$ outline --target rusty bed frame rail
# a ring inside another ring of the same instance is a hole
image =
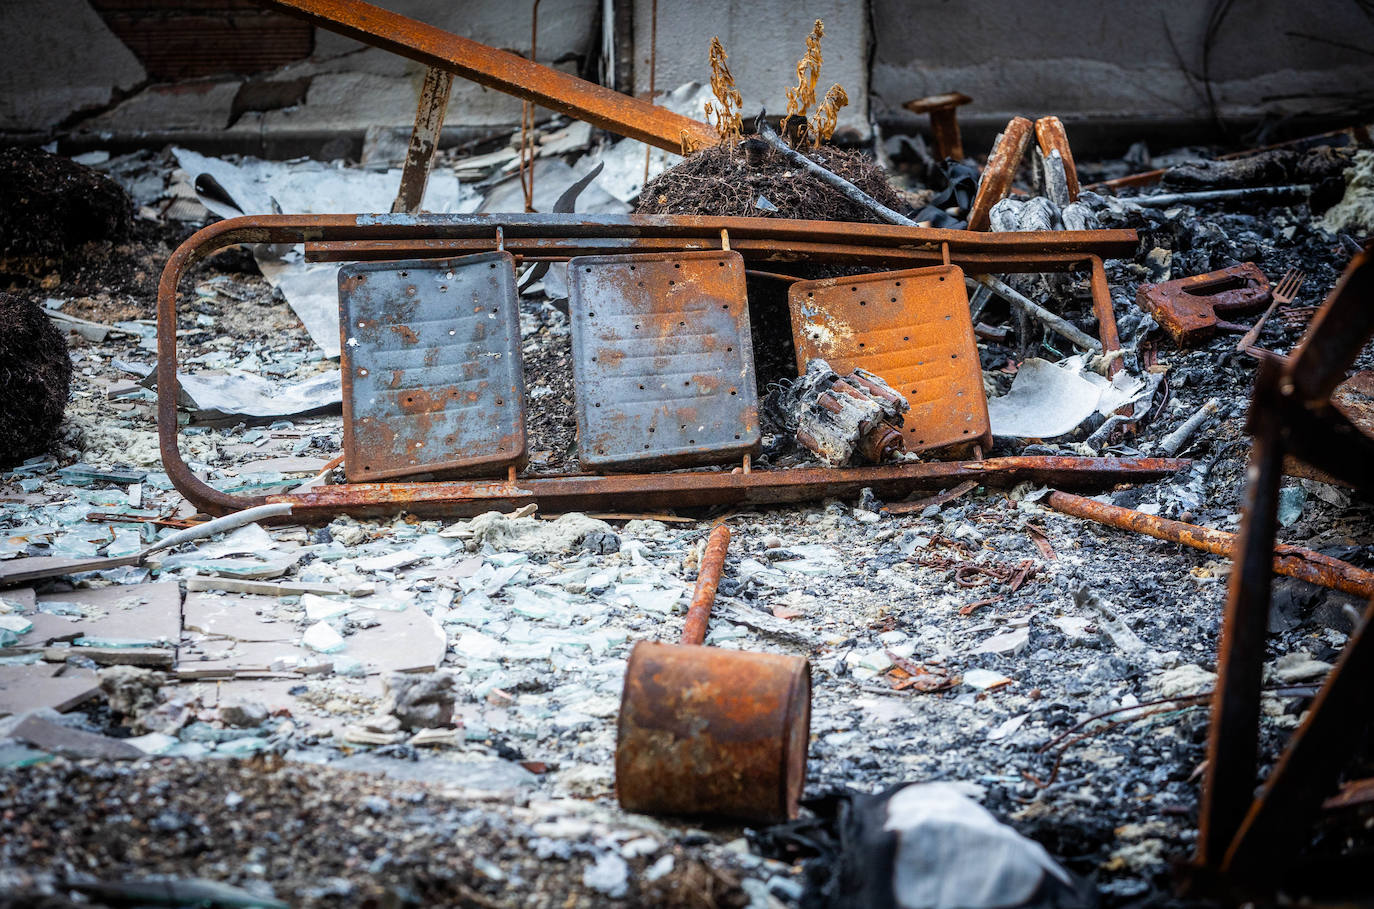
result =
[[[604,475],[508,476],[467,482],[350,483],[273,496],[241,496],[220,492],[196,477],[180,452],[176,330],[178,287],[188,268],[221,248],[246,243],[304,243],[317,250],[326,244],[336,258],[383,243],[389,258],[505,250],[523,259],[562,258],[598,251],[628,251],[734,248],[748,261],[828,261],[882,269],[895,262],[912,265],[954,262],[973,271],[1024,272],[1090,270],[1105,350],[1118,349],[1102,258],[1133,253],[1137,240],[1134,230],[983,233],[870,224],[763,219],[660,216],[355,214],[249,216],[217,222],[194,234],[171,255],[160,279],[158,306],[158,427],[162,463],[175,487],[200,509],[217,515],[268,502],[291,502],[297,519],[326,519],[338,514],[385,514],[402,510],[455,516],[538,501],[547,511],[710,506],[737,503],[781,503],[825,496],[853,496],[866,486],[883,496],[970,479],[1031,479],[1076,487],[1134,481],[1170,474],[1188,462],[1176,459],[1019,457],[967,462],[935,462],[838,469],[700,471]]]

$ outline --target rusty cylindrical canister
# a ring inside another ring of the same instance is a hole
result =
[[[680,645],[644,641],[635,645],[628,662],[619,720],[616,759],[616,789],[622,808],[640,813],[725,816],[757,822],[778,822],[795,818],[805,777],[810,715],[810,670],[808,660],[797,657],[736,651],[700,646],[730,535],[722,526],[713,534],[702,559],[697,588]]]

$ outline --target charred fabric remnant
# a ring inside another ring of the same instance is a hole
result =
[[[901,431],[904,415],[911,405],[881,377],[858,367],[849,376],[841,377],[823,359],[811,359],[805,374],[794,381],[780,385],[771,392],[765,404],[765,413],[776,426],[817,455],[827,466],[836,467],[857,463],[879,463],[906,450]]]
[[[0,273],[30,276],[41,274],[86,243],[94,241],[119,241],[128,237],[131,231],[133,205],[128,195],[117,183],[100,173],[64,158],[38,149],[13,147],[0,150]]]
[[[738,146],[718,145],[693,153],[649,182],[641,194],[636,213],[876,222],[880,219],[815,176],[793,166],[760,139],[746,139]],[[753,327],[755,366],[760,386],[795,375],[786,281],[749,276],[746,283]],[[860,152],[826,146],[804,153],[887,207],[903,213],[912,208],[879,165]],[[796,276],[808,279],[831,277],[867,270],[801,265],[791,270]]]
[[[9,466],[45,451],[57,435],[69,394],[73,369],[64,336],[34,300],[0,292],[0,405],[0,467]]]

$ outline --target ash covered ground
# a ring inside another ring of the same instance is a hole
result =
[[[635,639],[676,637],[709,523],[725,519],[734,531],[708,644],[805,656],[812,661],[814,695],[807,796],[847,787],[871,792],[901,781],[970,782],[986,806],[1095,885],[1105,906],[1167,903],[1171,863],[1193,850],[1207,706],[1140,706],[1211,689],[1228,561],[1045,509],[1034,488],[979,489],[914,515],[885,515],[871,499],[714,514],[546,521],[531,516],[451,521],[391,520],[263,529],[244,545],[164,566],[162,580],[214,573],[216,558],[288,562],[272,580],[367,591],[336,624],[346,644],[332,674],[301,670],[302,662],[272,664],[241,634],[180,628],[178,669],[243,660],[279,667],[252,680],[167,682],[159,696],[170,723],[134,722],[97,700],[64,716],[63,725],[143,742],[153,754],[121,764],[60,758],[0,773],[0,879],[11,905],[68,905],[72,878],[209,877],[296,905],[798,905],[802,867],[752,854],[743,828],[657,821],[618,811],[611,770],[624,660]],[[1143,209],[1109,200],[1095,207],[1101,224],[1141,230],[1139,255],[1108,266],[1130,369],[1168,370],[1150,415],[1137,434],[1087,452],[1081,438],[1034,446],[1034,453],[1145,453],[1212,397],[1221,409],[1182,452],[1194,466],[1169,480],[1106,491],[1111,502],[1234,531],[1248,445],[1242,429],[1255,365],[1225,333],[1189,352],[1154,333],[1133,302],[1137,285],[1255,260],[1274,281],[1291,266],[1310,275],[1293,305],[1268,323],[1259,343],[1287,353],[1353,252],[1354,238],[1324,231],[1304,204],[1229,212],[1213,208]],[[122,326],[99,342],[72,337],[73,395],[56,452],[2,476],[6,555],[94,555],[129,538],[83,516],[129,506],[127,487],[58,472],[75,464],[143,471],[140,508],[170,515],[192,511],[166,481],[158,459],[151,393],[130,388],[130,364],[150,364],[156,273],[189,227],[144,220],[129,242],[11,289],[34,300],[62,299],[64,314]],[[245,255],[229,252],[195,269],[177,322],[183,363],[301,379],[334,368]],[[397,609],[422,611],[442,636],[441,665],[456,681],[455,715],[448,738],[421,746],[375,722],[386,698],[379,671],[340,672],[344,656],[368,657],[368,633]],[[340,419],[321,416],[253,426],[191,425],[182,448],[199,474],[224,491],[262,491],[301,481],[283,460],[306,459],[315,467],[341,449]],[[533,470],[575,467],[567,316],[534,294],[521,300]],[[1361,603],[1345,595],[1279,579],[1271,623],[1269,682],[1316,686],[1352,630]],[[1338,487],[1287,477],[1281,539],[1370,567],[1370,509]],[[1003,389],[1028,353],[1052,357],[1059,342],[1032,327],[980,350],[988,384]],[[299,596],[254,599],[212,592],[277,630],[285,653],[312,623]],[[1262,769],[1266,771],[1310,702],[1310,692],[1265,698]],[[40,600],[157,579],[133,567],[38,587]],[[1050,306],[1094,333],[1085,287],[1063,284]],[[900,685],[907,660],[950,682],[933,693]],[[225,707],[261,703],[268,713],[250,726],[234,725]],[[1010,320],[995,304],[983,321]]]

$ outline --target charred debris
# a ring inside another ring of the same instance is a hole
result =
[[[27,148],[0,151],[0,483],[0,905],[267,905],[1076,906],[1368,901],[1370,675],[1372,379],[1374,151],[1365,125],[1275,146],[1077,160],[1058,117],[1013,118],[986,150],[963,141],[957,92],[910,101],[931,129],[860,148],[831,144],[845,90],[819,92],[824,26],[816,21],[780,119],[744,112],[720,41],[710,47],[710,87],[674,93],[687,115],[624,96],[373,7],[284,1],[278,4],[405,54],[423,42],[429,66],[411,141],[392,169],[207,156],[182,147],[68,157]],[[557,109],[561,117],[484,148],[435,149],[454,73]],[[639,174],[646,143],[681,154],[646,182]]]

